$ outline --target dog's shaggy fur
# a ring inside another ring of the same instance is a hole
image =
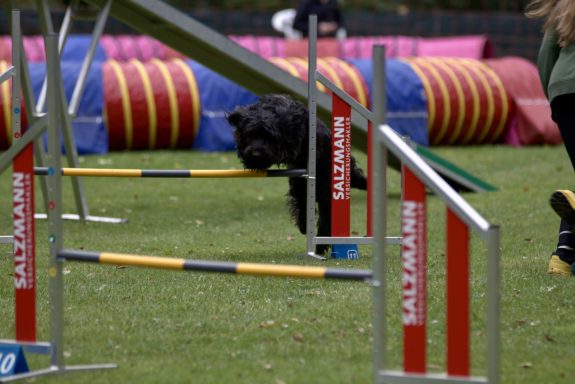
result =
[[[238,107],[227,115],[227,120],[234,128],[234,137],[237,148],[237,154],[246,169],[264,170],[273,165],[283,165],[288,168],[305,169],[308,164],[308,143],[309,137],[308,122],[308,110],[299,102],[286,95],[265,95],[255,104]],[[316,200],[318,204],[318,236],[331,236],[331,132],[319,119],[317,121]],[[302,234],[306,234],[306,179],[292,176],[289,180],[288,204],[293,218]],[[351,157],[351,188],[367,189],[367,181],[361,169],[357,167],[355,159]],[[323,255],[330,247],[326,245],[318,245],[315,252]]]

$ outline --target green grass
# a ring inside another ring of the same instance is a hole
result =
[[[119,367],[113,370],[77,373],[29,381],[47,383],[224,383],[367,383],[371,381],[372,325],[371,289],[366,283],[269,278],[166,271],[73,263],[65,264],[65,353],[68,364],[117,363]],[[302,256],[306,242],[290,221],[284,200],[288,181],[281,179],[132,179],[83,178],[91,215],[128,218],[128,223],[119,225],[65,221],[64,248],[69,248],[211,260],[316,265],[343,268],[371,268],[370,247],[361,246],[359,261],[329,260],[323,263]],[[502,257],[502,341],[502,383],[573,383],[575,372],[572,362],[573,314],[575,307],[571,298],[574,281],[546,275],[547,260],[556,242],[558,220],[546,202],[553,189],[572,187],[573,172],[562,147],[513,148],[500,146],[462,148],[440,148],[433,151],[499,188],[496,192],[463,195],[490,222],[501,225]],[[431,371],[442,371],[444,359],[444,205],[433,196],[428,197],[428,227],[429,287],[428,364]],[[82,158],[82,166],[126,168],[197,168],[223,169],[240,167],[233,153],[164,152],[132,152]],[[472,236],[472,340],[473,374],[482,375],[485,361],[485,250],[478,236]],[[391,248],[388,288],[390,360],[394,368],[401,367],[400,291],[399,250]],[[49,325],[47,285],[47,222],[37,221],[37,247],[39,339],[47,341]],[[7,245],[0,245],[0,338],[14,338],[12,264]],[[400,179],[396,171],[389,171],[389,235],[398,235]],[[0,235],[10,234],[10,171],[0,175]],[[366,193],[354,191],[352,231],[356,235],[364,235]],[[75,212],[69,180],[64,179],[65,212]],[[46,356],[26,356],[34,369],[49,365]],[[360,164],[365,165],[365,156],[358,154]],[[44,205],[38,193],[37,207]]]

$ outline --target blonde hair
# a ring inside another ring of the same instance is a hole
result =
[[[526,7],[526,16],[533,18],[546,18],[544,26],[544,30],[552,29],[556,31],[559,37],[559,45],[563,47],[575,42],[575,2],[572,0],[534,0]]]

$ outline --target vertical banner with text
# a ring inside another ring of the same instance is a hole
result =
[[[332,163],[331,182],[332,202],[331,225],[332,236],[350,236],[350,195],[351,184],[350,180],[351,158],[351,106],[334,94],[332,97]]]
[[[34,172],[33,145],[29,143],[13,160],[13,178],[12,182],[13,192],[13,202],[14,272],[16,341],[36,342],[36,302],[35,295],[36,291],[35,276],[34,202]]]
[[[425,185],[404,165],[402,171],[403,194],[401,207],[402,257],[402,284],[403,288],[402,301],[402,319],[404,334],[404,371],[411,373],[426,373],[426,204]]]

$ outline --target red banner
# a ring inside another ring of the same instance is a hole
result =
[[[350,194],[351,184],[350,180],[351,158],[351,108],[347,103],[333,93],[332,98],[332,164],[331,181],[332,203],[331,226],[332,236],[350,237]]]
[[[463,221],[448,209],[447,214],[447,250],[446,254],[447,262],[447,320],[446,324],[447,334],[447,371],[449,375],[464,376],[470,376],[470,320],[469,251],[469,230]]]
[[[426,373],[426,203],[425,186],[407,167],[403,166],[403,177],[401,214],[402,250],[402,282],[403,286],[402,303],[402,319],[404,334],[404,371],[412,373]]]
[[[16,340],[32,342],[36,340],[35,264],[34,215],[34,195],[33,146],[30,144],[14,158],[13,167],[13,225],[14,247],[14,269]]]

